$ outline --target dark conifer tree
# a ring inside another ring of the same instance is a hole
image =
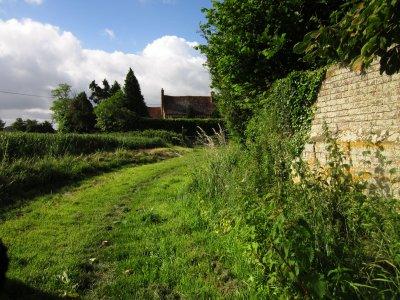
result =
[[[110,86],[107,80],[108,79],[104,79],[102,83],[103,83],[102,96],[103,100],[109,98],[111,96],[110,93]]]
[[[95,126],[96,120],[92,104],[89,101],[85,92],[79,94],[72,100],[68,118],[70,123],[71,131],[76,132],[92,132]]]
[[[115,81],[110,90],[110,96],[112,96],[116,94],[117,92],[121,90],[121,88],[120,84],[116,81]]]
[[[148,117],[148,112],[146,104],[145,104],[143,95],[142,95],[139,83],[132,69],[130,68],[128,73],[126,77],[124,89],[125,96],[126,102],[126,107],[130,110],[134,112],[141,117]]]

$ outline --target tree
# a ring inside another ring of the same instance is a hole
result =
[[[265,0],[260,1],[248,0],[212,0],[212,8],[203,9],[207,22],[201,25],[201,31],[207,43],[198,47],[207,57],[207,65],[211,73],[212,87],[216,90],[217,94],[215,98],[220,111],[227,122],[228,128],[235,134],[241,136],[245,129],[247,123],[258,104],[256,95],[260,94],[268,89],[272,82],[287,75],[290,71],[309,69],[314,65],[300,60],[301,56],[293,52],[293,47],[297,42],[301,41],[306,33],[328,22],[330,11],[340,5],[345,0],[295,0],[287,1]]]
[[[40,125],[40,132],[45,133],[54,133],[55,131],[52,125],[49,121],[45,121],[41,124]]]
[[[18,118],[12,123],[11,127],[12,131],[16,131],[25,132],[26,130],[26,123],[22,118]]]
[[[52,93],[54,100],[51,109],[53,112],[53,118],[56,122],[58,126],[58,130],[61,132],[91,132],[94,130],[95,122],[95,117],[92,105],[84,92],[81,93],[75,97],[71,97],[71,86],[64,84],[60,84]]]
[[[5,127],[5,122],[4,121],[0,119],[0,131],[3,131]]]
[[[126,101],[125,96],[122,89],[108,99],[104,100],[98,105],[94,109],[97,119],[97,127],[101,130],[107,132],[124,131],[131,130],[134,124],[137,119],[137,115],[126,107]]]
[[[112,84],[111,88],[108,82],[105,78],[102,83],[103,83],[103,88],[98,85],[95,81],[92,81],[89,86],[90,91],[91,89],[91,94],[89,98],[91,100],[95,103],[98,104],[102,101],[110,97],[120,90],[122,88],[116,80],[113,85]]]
[[[95,127],[96,120],[92,104],[89,101],[85,92],[82,92],[76,96],[70,103],[69,110],[67,118],[70,123],[69,127],[72,132],[84,133],[88,133],[93,131]]]
[[[311,31],[304,37],[303,41],[297,44],[294,49],[297,53],[304,54],[305,60],[312,61],[320,59],[326,62],[340,62],[351,66],[354,70],[361,71],[371,65],[372,61],[379,56],[380,60],[381,73],[385,72],[390,75],[400,71],[400,1],[396,0],[383,0],[379,1],[371,0],[367,0],[357,1],[347,0],[345,4],[339,9],[332,11],[330,17],[330,23],[326,26],[321,26],[316,30]]]
[[[125,94],[126,107],[137,115],[141,117],[148,117],[148,112],[146,104],[145,104],[143,95],[142,95],[139,83],[132,69],[130,68],[125,80],[124,92]]]
[[[117,92],[121,90],[121,88],[120,84],[116,81],[115,81],[110,90],[110,96],[112,96],[117,93]]]
[[[58,127],[58,132],[70,132],[71,130],[70,125],[69,114],[71,99],[71,87],[67,84],[61,84],[52,91],[53,103],[51,107],[53,120],[55,121]]]
[[[31,119],[24,120],[21,118],[17,118],[16,120],[11,126],[12,131],[26,132],[37,133],[54,133],[54,130],[50,122],[46,121],[45,121],[41,123],[39,121]]]

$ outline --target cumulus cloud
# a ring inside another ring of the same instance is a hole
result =
[[[25,0],[26,3],[36,5],[41,5],[43,2],[43,0]]]
[[[0,21],[0,90],[13,91],[23,93],[44,96],[42,97],[30,97],[6,94],[0,93],[0,118],[9,122],[17,117],[45,119],[51,118],[49,108],[51,104],[50,90],[59,84],[65,82],[71,84],[76,91],[87,90],[88,84],[94,79],[99,82],[106,77],[111,84],[115,79],[122,83],[129,67],[133,69],[140,83],[146,101],[149,106],[160,105],[160,91],[163,87],[168,94],[185,95],[206,95],[210,93],[210,80],[208,72],[204,67],[205,58],[192,48],[197,44],[175,36],[164,36],[147,45],[140,53],[109,52],[83,48],[79,40],[70,32],[63,31],[55,26],[34,21],[29,19],[21,20],[12,19],[7,21]]]

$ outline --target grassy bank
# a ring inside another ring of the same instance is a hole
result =
[[[187,188],[190,183],[191,165],[203,159],[203,153],[197,151],[192,154],[151,165],[125,168],[119,171],[87,180],[77,187],[67,189],[55,194],[38,198],[25,207],[10,211],[0,226],[0,235],[10,250],[11,266],[3,299],[27,299],[40,299],[54,295],[94,299],[105,298],[110,299],[199,298],[232,297],[249,294],[252,282],[247,280],[254,271],[246,262],[243,255],[246,246],[238,240],[237,236],[227,233],[222,234],[211,230],[203,219],[200,208],[187,195]]]

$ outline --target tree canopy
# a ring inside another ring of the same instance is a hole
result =
[[[73,98],[71,94],[71,87],[66,84],[60,84],[57,88],[52,91],[53,98],[54,100],[51,109],[53,113],[52,116],[58,126],[58,131],[63,132],[93,132],[95,125],[95,117],[92,104],[88,99],[84,91]]]
[[[369,66],[375,58],[380,58],[381,73],[385,72],[390,75],[400,71],[400,0],[380,0],[382,1],[371,0],[353,1],[347,0],[345,4],[338,9],[331,11],[329,25],[320,27],[306,34],[303,40],[295,46],[295,53],[304,54],[305,60],[310,61],[322,60],[327,63],[332,62],[340,62],[351,66],[354,70],[361,71]]]
[[[108,79],[104,79],[102,83],[103,84],[103,88],[98,85],[94,79],[90,84],[89,87],[90,91],[91,89],[91,94],[89,98],[91,100],[95,103],[98,104],[102,101],[110,97],[120,90],[121,88],[120,84],[116,81],[114,83],[110,88],[110,86],[107,80]]]
[[[109,98],[103,101],[98,105],[94,108],[97,119],[97,127],[101,130],[106,132],[121,131],[125,131],[130,129],[132,124],[136,121],[137,115],[133,111],[129,110],[126,106],[125,96],[122,90],[121,90]]]
[[[313,67],[314,63],[300,60],[301,55],[294,53],[292,49],[297,42],[301,41],[306,33],[318,28],[319,24],[326,24],[329,19],[329,13],[331,9],[337,9],[345,0],[330,1],[326,0],[313,1],[309,0],[277,1],[273,0],[264,0],[260,1],[250,0],[212,0],[212,8],[203,9],[207,22],[201,25],[201,30],[207,43],[198,47],[207,57],[207,66],[209,67],[212,79],[212,85],[217,93],[216,97],[220,110],[228,122],[228,127],[233,131],[240,134],[244,131],[244,127],[251,114],[256,101],[255,95],[268,89],[272,82],[283,77],[293,70],[303,70]]]
[[[72,132],[86,133],[94,131],[96,122],[96,120],[92,104],[89,101],[85,92],[81,92],[81,93],[71,100],[67,116],[69,123],[69,127]]]
[[[22,118],[18,118],[12,123],[11,127],[12,131],[26,132],[47,133],[54,133],[55,131],[52,125],[49,121],[39,122],[40,121],[30,119],[24,120]]]

